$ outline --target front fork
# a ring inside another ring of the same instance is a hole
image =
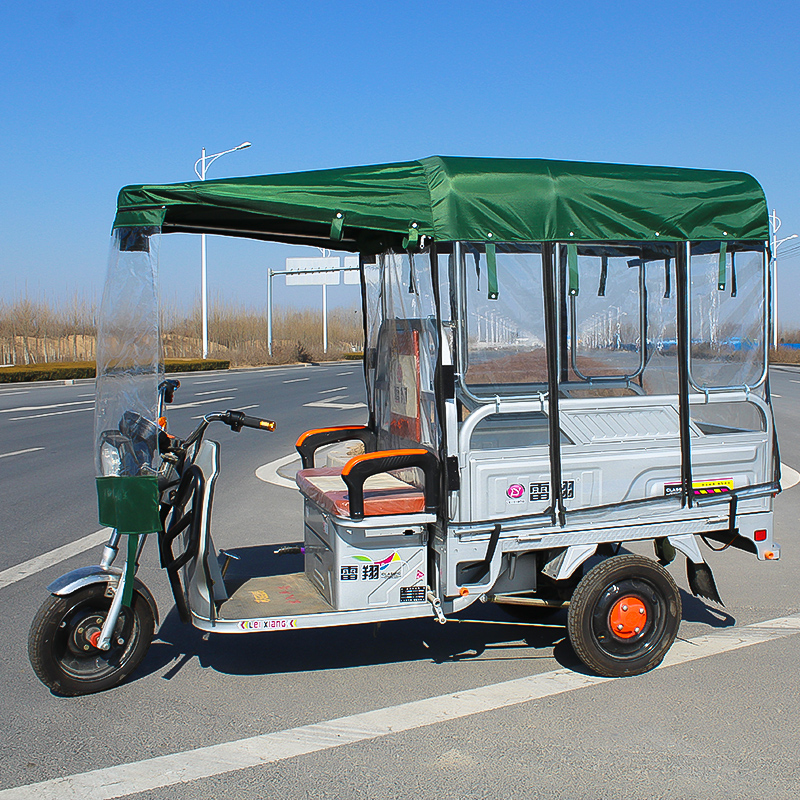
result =
[[[113,599],[95,646],[102,651],[108,651],[111,646],[111,639],[116,627],[122,607],[125,602],[130,603],[135,575],[138,568],[139,557],[143,548],[146,536],[141,534],[127,534],[128,538],[125,561],[120,577],[115,590]],[[115,528],[104,548],[100,563],[101,569],[108,570],[118,555],[119,549],[119,542],[122,535]]]

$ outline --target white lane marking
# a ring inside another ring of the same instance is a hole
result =
[[[299,455],[294,453],[275,460],[256,469],[255,474],[257,478],[265,482],[281,487],[297,490],[295,482],[283,477],[278,473],[278,469],[294,461],[298,461],[298,467],[300,459]]]
[[[335,374],[338,376],[342,376],[351,375],[355,374],[354,370],[349,372],[344,372]]]
[[[330,409],[349,410],[359,408],[366,407],[366,404],[361,402],[351,403],[339,403],[337,401],[347,398],[347,395],[339,395],[322,400],[305,403],[303,407],[316,407]]]
[[[80,400],[82,401],[77,401],[55,404],[20,407],[5,409],[0,409],[0,413],[24,412],[31,411],[40,411],[59,408],[65,408],[71,406],[84,405],[95,402],[93,400]]]
[[[786,490],[800,483],[800,475],[797,471],[785,464],[781,463],[781,480],[780,482],[782,490]]]
[[[231,387],[229,388],[223,388],[211,390],[200,392],[196,392],[194,396],[203,396],[222,393],[229,391],[238,391],[238,387]]]
[[[217,379],[195,380],[191,382],[191,385],[210,384],[212,383],[223,382],[227,379],[223,378],[219,378]]]
[[[78,397],[89,397],[93,398],[95,397],[95,393],[93,392],[91,393],[78,395]]]
[[[54,779],[0,791],[1,800],[108,800],[287,760],[300,756],[421,728],[482,713],[516,706],[544,698],[611,682],[615,679],[577,673],[567,669],[558,669],[550,672],[402,704],[290,729]],[[800,614],[737,628],[732,628],[674,644],[658,669],[667,668],[800,633]],[[618,682],[629,690],[634,681],[642,688],[643,677]]]
[[[8,457],[20,455],[38,451],[45,449],[42,447],[34,447],[27,449],[9,452],[8,453],[0,454],[0,459]]]
[[[228,397],[219,397],[206,399],[206,400],[190,402],[181,404],[172,404],[169,409],[177,409],[194,407],[236,399],[232,396]]]
[[[345,390],[349,387],[343,386],[321,391],[317,393],[319,394],[326,394],[331,393],[337,391]]]
[[[310,379],[309,377],[305,377],[303,378],[299,378],[287,380],[282,381],[282,383],[287,384],[296,382],[309,381]]]
[[[109,538],[111,531],[109,527],[103,529],[10,568],[0,572],[0,589],[10,585],[50,567],[58,563],[88,550],[95,546],[106,542]]]
[[[258,408],[260,404],[255,404],[253,405],[244,406],[240,406],[235,410],[243,411]],[[194,416],[191,418],[195,420],[203,419],[205,415],[200,415]]]
[[[83,412],[90,412],[94,410],[93,406],[87,408],[69,409],[69,410],[49,412],[9,418],[12,421],[36,419],[41,418]]]
[[[770,397],[778,398],[782,399],[782,395],[770,392]]]
[[[797,384],[800,384],[800,380],[789,379],[789,382]]]

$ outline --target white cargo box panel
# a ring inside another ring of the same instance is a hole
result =
[[[305,534],[305,572],[308,579],[336,610],[402,607],[426,603],[427,571],[427,531],[424,525],[396,525],[381,527],[380,518],[375,518],[375,527],[347,526],[345,522],[329,515],[307,498],[304,502]]]

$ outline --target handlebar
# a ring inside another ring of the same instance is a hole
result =
[[[218,413],[208,415],[204,418],[209,421],[219,421],[229,426],[233,432],[240,432],[242,427],[246,427],[259,430],[274,431],[277,424],[273,421],[249,416],[240,411],[232,410],[228,410],[222,414]]]
[[[172,469],[177,470],[178,477],[183,472],[185,464],[194,462],[200,444],[210,423],[215,422],[221,422],[229,426],[233,432],[240,432],[242,427],[247,427],[259,430],[274,431],[277,424],[273,421],[249,416],[240,411],[228,410],[224,412],[213,412],[204,416],[197,427],[185,438],[168,437],[162,432],[164,441],[159,440],[159,448],[165,469]]]

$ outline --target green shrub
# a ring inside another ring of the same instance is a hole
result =
[[[25,365],[0,368],[0,383],[31,381],[66,380],[70,379],[95,378],[95,362],[52,362],[50,363]]]
[[[230,361],[218,359],[173,359],[169,358],[165,360],[165,372],[169,373],[180,372],[204,371],[215,370],[226,370],[230,368]]]
[[[7,367],[0,368],[0,383],[34,381],[67,380],[94,378],[96,374],[96,366],[94,362],[53,362],[49,363]],[[180,372],[218,370],[230,369],[230,362],[226,360],[214,359],[166,359],[165,364],[165,371],[169,373]]]

